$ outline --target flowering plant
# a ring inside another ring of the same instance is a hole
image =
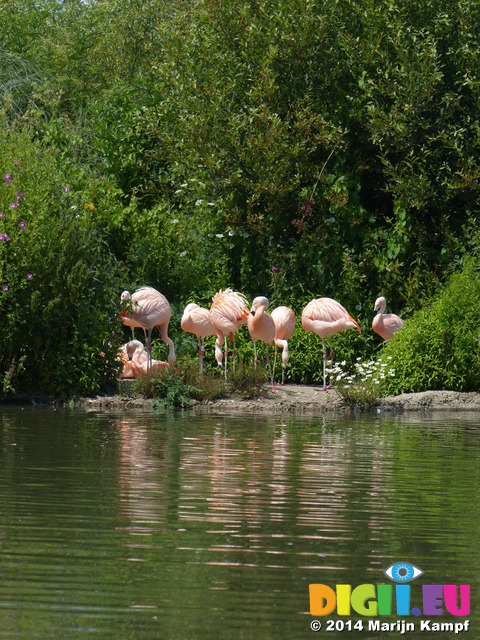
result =
[[[380,395],[380,390],[385,380],[389,377],[395,377],[395,371],[390,363],[391,357],[385,359],[381,358],[377,361],[373,360],[362,362],[360,356],[354,365],[354,370],[351,374],[343,370],[346,365],[345,361],[335,365],[327,370],[336,389],[349,403],[366,408],[371,407],[373,403]]]

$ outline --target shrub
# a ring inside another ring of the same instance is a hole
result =
[[[64,171],[65,161],[59,149],[43,147],[28,128],[10,128],[0,119],[0,246],[0,312],[2,320],[0,363],[0,378],[6,391],[31,389],[63,396],[89,395],[115,380],[117,366],[116,357],[120,326],[118,319],[118,293],[121,289],[121,268],[111,255],[102,232],[86,221],[93,205],[83,194],[80,177],[73,173],[69,175]],[[79,181],[75,188],[69,178]]]
[[[440,389],[462,391],[480,390],[480,326],[478,322],[480,299],[480,259],[466,259],[462,271],[453,274],[444,289],[431,303],[408,320],[405,326],[384,349],[384,356],[389,356],[396,376],[389,379],[383,389],[384,393],[393,395],[406,392],[415,392]]]

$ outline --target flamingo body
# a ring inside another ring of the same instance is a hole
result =
[[[317,298],[307,304],[302,313],[302,326],[304,330],[316,333],[322,339],[323,355],[323,389],[326,390],[326,375],[325,368],[327,356],[326,357],[325,338],[330,345],[331,361],[333,365],[333,349],[330,341],[330,337],[342,331],[347,330],[352,328],[356,328],[360,334],[361,330],[358,324],[341,304],[330,298]]]
[[[274,322],[275,328],[275,347],[274,370],[275,373],[275,366],[278,347],[282,349],[282,385],[284,382],[284,373],[288,364],[289,356],[288,340],[292,337],[296,324],[296,317],[294,311],[290,308],[285,306],[281,306],[276,308],[271,312],[271,316]]]
[[[137,340],[133,340],[123,345],[121,352],[121,358],[124,364],[122,375],[123,378],[136,378],[147,373],[148,370],[161,370],[169,367],[168,363],[157,360],[152,360],[151,366],[148,361],[148,355],[145,351],[143,344]]]
[[[197,338],[199,346],[200,374],[204,373],[203,372],[204,340],[205,336],[216,335],[216,331],[210,320],[210,314],[209,310],[205,309],[194,303],[190,303],[185,307],[181,322],[181,328],[185,331],[194,334]]]
[[[227,288],[216,293],[212,300],[212,304],[210,308],[210,321],[214,327],[217,338],[215,348],[215,357],[220,367],[223,367],[223,356],[220,344],[225,343],[225,378],[227,375],[228,346],[227,339],[228,336],[233,343],[233,366],[235,371],[235,358],[236,354],[235,345],[235,333],[246,323],[249,312],[246,299],[242,294]]]
[[[386,341],[391,340],[396,332],[406,325],[405,323],[400,317],[393,313],[387,314],[385,313],[386,305],[386,300],[383,296],[376,299],[374,310],[376,314],[372,323],[372,329]]]
[[[249,333],[254,343],[255,367],[257,363],[256,342],[260,340],[265,342],[266,346],[267,363],[273,390],[274,384],[270,364],[268,345],[274,343],[275,337],[275,325],[273,319],[266,311],[269,305],[269,301],[266,297],[260,296],[254,299],[252,305],[250,313],[247,320]]]
[[[145,286],[139,289],[131,295],[128,291],[124,291],[121,296],[121,300],[124,305],[132,302],[131,310],[124,311],[122,318],[124,323],[128,326],[138,326],[147,331],[147,355],[149,363],[152,364],[151,349],[151,337],[152,331],[155,326],[159,329],[162,340],[169,346],[168,362],[172,366],[175,362],[175,356],[174,343],[168,335],[168,327],[171,316],[171,308],[165,296],[152,287]]]

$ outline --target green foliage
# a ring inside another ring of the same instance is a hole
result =
[[[185,383],[183,375],[165,369],[162,374],[155,378],[154,383],[156,392],[153,405],[157,409],[161,408],[165,409],[182,408],[189,408],[191,397],[199,392],[198,387]]]
[[[460,272],[452,275],[443,291],[429,304],[410,318],[405,326],[384,349],[384,357],[390,357],[392,366],[395,370],[395,377],[389,378],[383,390],[385,394],[395,394],[433,389],[443,389],[459,391],[480,390],[480,328],[478,322],[478,312],[480,301],[480,262],[477,258],[467,260]]]
[[[60,166],[59,150],[45,148],[33,139],[29,128],[9,129],[3,125],[0,135],[0,203],[2,214],[0,220],[0,280],[0,312],[2,316],[2,350],[0,356],[0,376],[13,388],[11,371],[14,363],[22,362],[22,368],[16,368],[15,375],[25,388],[34,388],[60,395],[90,394],[115,379],[116,343],[119,332],[116,303],[120,282],[120,269],[110,253],[99,230],[87,224],[89,202],[71,188]]]
[[[214,292],[229,285],[249,295],[266,294],[273,306],[288,304],[298,313],[312,297],[329,296],[339,300],[362,325],[362,337],[348,331],[332,338],[336,355],[352,367],[357,357],[369,357],[378,342],[370,332],[372,302],[381,292],[397,311],[409,315],[435,295],[458,256],[477,251],[480,134],[478,97],[480,92],[479,43],[473,26],[480,21],[480,6],[472,0],[432,0],[426,3],[302,0],[230,1],[130,0],[68,1],[20,0],[0,4],[0,108],[5,115],[1,133],[0,245],[1,271],[0,310],[3,314],[1,375],[31,383],[36,380],[54,392],[92,391],[103,383],[102,365],[113,375],[117,334],[115,315],[119,292],[128,286],[153,285],[167,295],[174,311],[171,324],[176,343],[183,349],[179,320],[183,306],[191,300],[208,307]],[[321,340],[298,329],[292,339],[288,381],[321,382]],[[248,360],[252,350],[248,335],[240,335],[239,354]]]

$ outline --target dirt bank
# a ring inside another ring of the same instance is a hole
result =
[[[328,412],[348,412],[353,410],[333,388],[323,392],[320,387],[303,385],[286,385],[278,388],[277,393],[268,393],[267,397],[246,400],[229,398],[207,403],[192,403],[191,411],[195,413],[215,413],[250,412],[268,414],[295,413],[295,412],[313,415]],[[451,410],[480,410],[480,393],[461,393],[450,391],[430,391],[420,393],[404,394],[378,400],[372,410],[383,412],[389,412]],[[90,411],[137,409],[150,410],[151,401],[120,396],[99,396],[96,398],[80,399],[74,402],[74,408]]]

